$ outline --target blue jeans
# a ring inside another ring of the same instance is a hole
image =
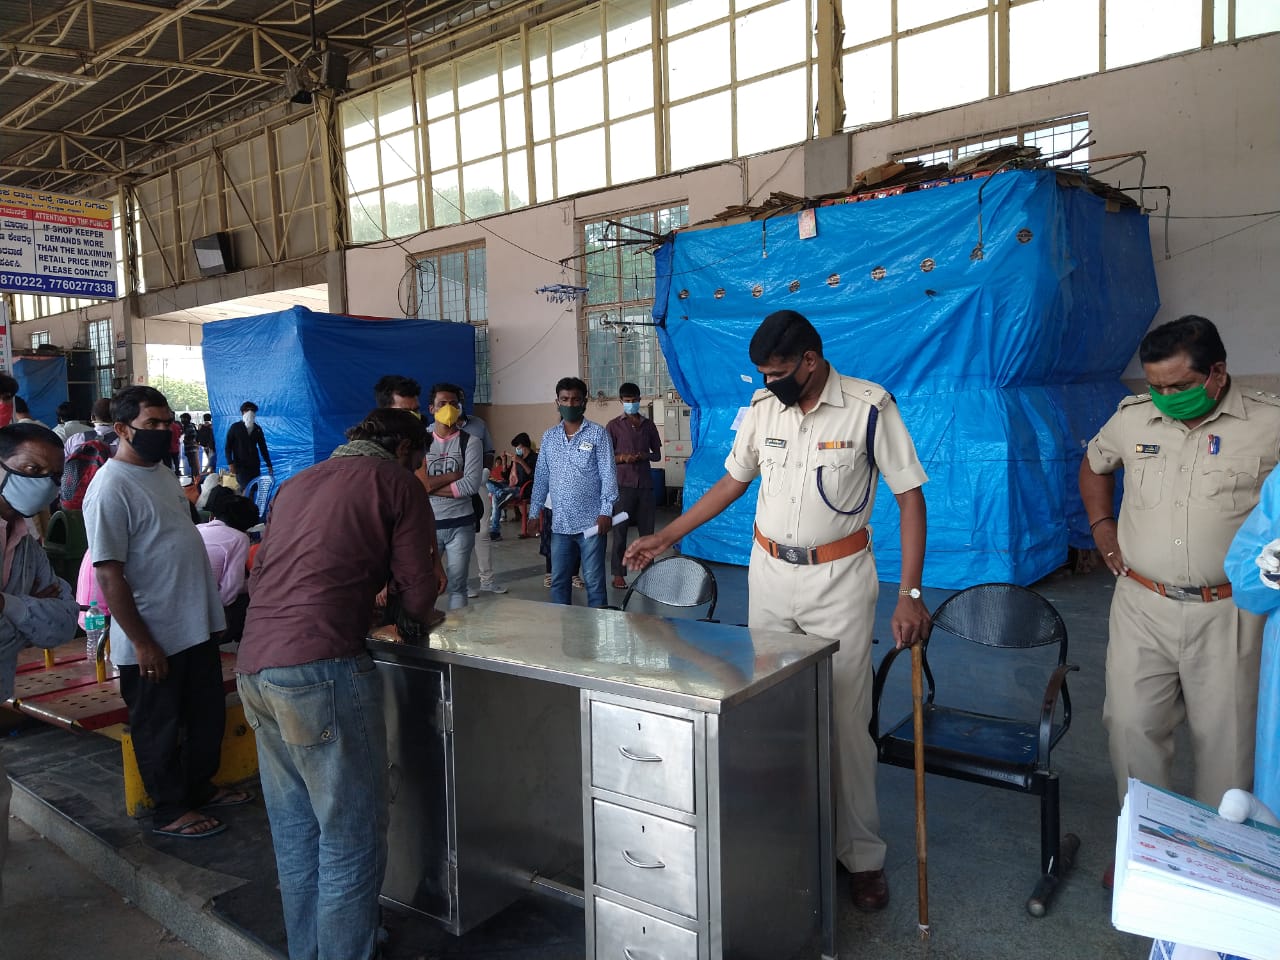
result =
[[[248,720],[255,732],[262,789],[270,823],[279,877],[290,960],[367,960],[375,955],[379,916],[378,898],[386,868],[387,798],[387,754],[382,688],[371,657],[362,653],[356,657],[321,661],[238,676],[238,687]]]
[[[581,575],[586,585],[589,606],[599,608],[606,606],[607,600],[605,574],[605,561],[607,536],[585,537],[582,533],[562,534],[553,531],[551,535],[551,565],[552,581],[550,594],[552,603],[572,604],[572,578],[577,562],[581,561]]]
[[[496,507],[497,501],[505,494],[509,492],[518,493],[518,489],[504,485],[493,480],[485,481],[489,491],[491,503]],[[501,510],[491,509],[489,533],[500,533]]]
[[[441,529],[437,527],[437,543],[447,577],[447,589],[449,596],[449,609],[456,609],[467,606],[468,573],[472,554],[475,548],[476,534],[473,521],[468,520],[466,525]]]

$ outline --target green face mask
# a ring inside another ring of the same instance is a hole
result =
[[[566,423],[578,423],[584,418],[585,412],[585,406],[558,405],[558,410],[561,417]]]
[[[1170,394],[1161,394],[1152,389],[1150,393],[1155,407],[1164,415],[1177,420],[1192,420],[1207,414],[1218,401],[1208,395],[1204,383],[1181,391]]]

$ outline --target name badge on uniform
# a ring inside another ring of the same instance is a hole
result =
[[[836,440],[832,441],[819,441],[816,449],[821,450],[852,449],[854,445],[853,441],[843,440]]]
[[[589,452],[593,450],[593,444],[587,441],[583,441],[579,443],[578,448],[580,451]]]
[[[766,447],[785,448],[787,444],[787,440],[780,438],[776,438],[766,437],[764,443]]]
[[[1159,452],[1160,448],[1160,444],[1135,444],[1135,453],[1142,454],[1155,454]]]

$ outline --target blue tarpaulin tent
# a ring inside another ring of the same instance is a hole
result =
[[[414,377],[422,386],[424,408],[432,382],[449,381],[462,387],[469,399],[475,392],[474,328],[466,324],[424,320],[365,320],[295,308],[284,312],[209,323],[204,328],[203,357],[216,437],[220,453],[227,430],[240,416],[240,404],[249,399],[259,406],[257,421],[264,429],[277,483],[329,456],[333,449],[344,441],[344,431],[363,418],[374,405],[373,386],[386,373]]]
[[[865,202],[817,208],[817,235],[802,240],[797,214],[677,234],[657,251],[658,287],[653,316],[675,386],[692,408],[694,454],[687,468],[684,503],[689,506],[722,475],[736,416],[763,381],[748,359],[748,340],[765,314],[784,307],[804,313],[823,335],[826,356],[839,372],[880,382],[894,393],[930,480],[924,489],[929,512],[925,584],[953,589],[984,581],[1034,582],[1064,562],[1068,545],[1091,545],[1075,479],[1085,444],[1127,391],[1118,380],[1159,306],[1146,215],[1058,181],[1051,170],[1023,170]],[[683,539],[684,552],[711,560],[747,563],[757,492],[754,487],[728,511]],[[882,482],[871,519],[881,577],[897,581],[900,568],[897,506]]]
[[[33,356],[14,358],[14,376],[19,385],[19,393],[27,402],[32,418],[52,427],[57,423],[56,410],[58,405],[68,400],[67,363],[65,356]]]

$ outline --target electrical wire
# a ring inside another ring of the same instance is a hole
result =
[[[559,324],[562,319],[573,312],[574,306],[567,307],[558,315],[557,315],[548,327],[527,350],[514,359],[501,367],[490,369],[490,376],[500,373],[516,365],[536,349]]]
[[[1166,259],[1173,259],[1185,254],[1219,242],[1233,236],[1280,218],[1280,210],[1265,219],[1256,221],[1222,235],[1169,255]]]

